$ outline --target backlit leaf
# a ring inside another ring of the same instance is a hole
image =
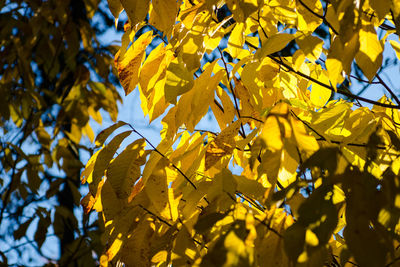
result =
[[[235,140],[234,138],[238,133],[240,126],[240,121],[236,121],[229,126],[225,129],[212,141],[210,143],[207,148],[205,158],[205,163],[206,169],[210,168],[218,161],[223,157],[232,154],[235,147]]]
[[[141,35],[126,52],[124,51],[119,51],[115,57],[116,66],[118,70],[118,74],[122,85],[125,91],[125,95],[127,95],[133,91],[139,81],[139,70],[144,60],[146,47],[150,44],[153,38],[151,30]]]
[[[148,12],[150,1],[151,0],[140,0],[134,1],[124,0],[120,0],[121,3],[127,14],[129,19],[132,26],[134,26],[143,20],[144,20]]]
[[[111,185],[116,193],[117,197],[122,199],[130,196],[134,184],[140,176],[140,165],[145,162],[139,158],[143,157],[144,153],[145,139],[139,139],[131,144],[125,148],[123,152],[118,155],[111,163],[106,172],[107,180]]]
[[[108,137],[117,129],[122,126],[126,125],[126,123],[122,121],[118,121],[118,122],[103,130],[98,134],[95,140],[96,147],[97,146],[102,146]]]
[[[149,23],[156,27],[158,29],[166,34],[168,34],[173,25],[174,25],[178,9],[177,2],[174,0],[152,0],[151,5],[152,3],[152,10],[151,8]]]
[[[179,62],[178,58],[175,58],[169,65],[167,69],[165,87],[164,86],[166,100],[172,103],[176,103],[176,97],[192,89],[194,83],[193,78],[193,74],[186,69],[182,62]]]
[[[231,56],[236,58],[236,56],[237,58],[243,49],[243,46],[245,42],[244,29],[245,26],[244,23],[237,23],[232,32],[228,41],[228,45],[227,49]]]
[[[132,131],[126,131],[114,137],[110,142],[110,143],[103,147],[97,156],[93,169],[92,177],[92,181],[93,185],[90,188],[92,195],[96,195],[97,190],[97,186],[100,181],[104,175],[104,173],[108,166],[115,153],[124,139],[131,134]]]
[[[382,45],[379,41],[374,28],[373,25],[364,23],[362,27],[359,34],[360,42],[360,49],[356,55],[356,60],[358,64],[369,81],[372,81],[376,73],[381,66],[382,62],[382,54],[383,50]]]
[[[289,42],[295,38],[295,35],[284,33],[279,33],[269,37],[262,45],[260,49],[256,52],[255,56],[260,59],[264,58],[264,57],[279,51],[283,49]]]

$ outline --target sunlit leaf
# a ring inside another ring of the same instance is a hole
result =
[[[295,35],[284,33],[280,33],[269,37],[266,41],[266,42],[262,44],[261,49],[257,51],[255,56],[259,58],[264,58],[264,57],[281,50],[292,40],[295,38]]]
[[[378,70],[381,66],[382,62],[382,54],[383,50],[382,45],[379,41],[374,28],[373,25],[364,23],[362,27],[359,34],[360,42],[360,48],[356,56],[357,65],[358,64],[369,81],[372,81]]]
[[[120,0],[121,3],[127,14],[130,21],[133,26],[145,19],[146,16],[149,8],[150,1],[148,0],[128,1],[130,0]]]
[[[235,147],[235,142],[234,138],[238,133],[240,126],[240,121],[236,121],[236,122],[232,124],[221,132],[212,142],[208,145],[205,157],[205,164],[207,170],[211,167],[221,158],[232,153]]]
[[[122,85],[125,91],[125,95],[127,95],[133,91],[139,81],[139,70],[143,61],[144,61],[146,47],[150,44],[153,38],[151,30],[141,35],[133,44],[127,51],[120,51],[115,57],[116,66],[118,70],[119,77]]]

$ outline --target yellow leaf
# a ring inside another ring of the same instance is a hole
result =
[[[344,78],[342,75],[343,70],[346,74],[350,74],[351,70],[351,65],[355,56],[359,49],[359,38],[358,34],[353,34],[351,38],[343,46],[343,41],[338,37],[335,38],[329,51],[327,60],[326,61],[326,65],[329,75],[329,77],[334,88],[336,90],[337,83],[343,82]]]
[[[152,0],[151,5],[151,9],[150,13],[149,22],[151,24],[156,28],[168,36],[169,35],[173,25],[175,24],[178,8],[176,0]]]
[[[260,119],[260,113],[256,111],[254,107],[258,105],[259,106],[261,106],[261,103],[257,103],[252,96],[254,94],[251,94],[247,88],[243,85],[242,81],[234,77],[235,87],[235,93],[237,98],[240,99],[241,110],[240,112],[241,116],[249,116],[258,119]]]
[[[377,14],[378,18],[381,20],[385,19],[386,15],[388,14],[390,10],[391,0],[369,0],[369,3],[370,5],[374,10]]]
[[[360,48],[356,56],[356,61],[359,66],[369,81],[372,81],[376,74],[376,73],[381,66],[383,55],[382,57],[383,48],[377,37],[375,29],[373,25],[369,23],[366,23],[363,19],[362,28],[360,29],[359,36]]]
[[[120,0],[108,0],[108,5],[111,12],[116,19],[118,19],[120,13],[123,9],[122,5]]]
[[[118,198],[122,199],[130,196],[133,186],[136,181],[140,176],[140,165],[144,164],[144,159],[140,160],[140,159],[144,154],[145,139],[139,139],[134,142],[125,148],[123,152],[118,155],[111,163],[106,172],[107,180],[112,186]]]
[[[200,61],[204,53],[205,49],[204,36],[206,35],[210,25],[211,17],[210,12],[204,11],[198,14],[197,14],[192,25],[191,29],[181,29],[182,31],[181,39],[179,44],[176,48],[175,51],[187,70],[189,72],[193,73],[201,66]]]
[[[121,3],[127,14],[129,19],[132,26],[133,27],[144,20],[148,12],[150,1],[151,0],[137,0],[133,1],[127,0],[120,0]]]
[[[261,134],[262,138],[266,143],[267,147],[274,151],[277,151],[282,149],[283,145],[281,131],[278,119],[276,116],[269,116],[266,121],[265,121],[263,130]]]
[[[176,59],[172,60],[167,69],[166,76],[166,80],[164,90],[166,100],[171,103],[176,104],[176,97],[183,94],[191,89],[192,89],[194,82],[193,77],[193,73],[189,72],[182,62],[179,62],[178,58],[174,58]]]
[[[285,133],[285,127],[281,127],[285,120],[281,117],[287,116],[289,111],[288,106],[285,102],[280,102],[271,109],[267,118],[264,125],[261,135],[262,140],[266,143],[267,147],[273,151],[277,151],[283,149],[283,139],[287,133],[287,130]],[[280,117],[284,120],[279,120]]]
[[[105,255],[101,255],[100,260],[99,258],[100,267],[108,267],[108,257]]]
[[[228,124],[232,122],[235,116],[236,112],[236,110],[233,104],[231,99],[225,90],[222,90],[222,91],[220,95],[218,95],[221,100],[222,106],[223,106],[225,122]],[[222,127],[221,129],[223,129]]]
[[[190,7],[188,8],[182,8],[182,9],[179,13],[179,21],[182,21],[184,25],[187,29],[191,29],[195,20],[196,16],[206,8],[206,7],[205,3],[201,2],[199,4],[193,5],[189,3],[189,4],[186,5]],[[184,0],[184,4],[185,6],[185,2]]]
[[[261,59],[269,55],[279,51],[283,49],[288,43],[296,37],[296,35],[294,34],[283,33],[279,33],[269,37],[262,45],[260,49],[256,52],[255,57]]]
[[[118,255],[121,261],[121,262],[128,263],[132,266],[156,266],[151,263],[151,258],[153,254],[151,250],[153,244],[158,241],[154,240],[159,236],[155,232],[153,224],[150,220],[141,220],[132,232],[133,233],[129,233],[129,238],[126,238],[123,245],[120,250]]]
[[[262,201],[263,198],[265,193],[268,189],[269,188],[264,187],[261,183],[255,180],[249,179],[244,176],[241,176],[233,175],[234,179],[236,180],[237,186],[241,193],[258,201]]]
[[[305,59],[305,55],[303,51],[300,49],[293,54],[293,66],[294,70],[299,71],[300,67],[304,64]]]
[[[157,47],[152,50],[146,59],[141,69],[140,68],[139,84],[143,94],[147,97],[152,93],[151,90],[154,86],[158,79],[162,78],[162,74],[165,70],[166,64],[165,60],[166,56],[166,50],[163,43],[160,43]]]
[[[173,189],[169,187],[170,180],[171,176],[167,176],[169,171],[176,172],[173,170],[167,170],[169,167],[169,162],[166,158],[162,158],[154,169],[152,173],[147,180],[146,184],[143,190],[145,191],[153,206],[156,211],[156,214],[166,219],[174,221],[178,218],[178,206],[181,196],[175,195]]]
[[[91,143],[92,142],[94,141],[94,134],[93,130],[88,122],[82,130],[83,133],[88,136],[88,137]]]
[[[322,23],[322,19],[314,14],[318,14],[320,16],[324,15],[323,14],[323,10],[321,2],[318,0],[303,0],[300,2],[301,1],[296,1],[296,10],[298,14],[298,29],[303,32],[307,33],[307,32],[311,33],[314,32],[317,27]]]
[[[89,193],[84,197],[82,198],[81,202],[80,202],[84,210],[84,213],[87,214],[89,213],[93,206],[95,202],[95,198],[93,197],[91,193]]]
[[[112,223],[116,216],[116,215],[120,213],[123,208],[123,202],[116,196],[115,192],[109,182],[106,181],[103,185],[101,189],[101,191],[99,199],[101,201],[102,209],[103,216],[106,223],[109,221]]]
[[[121,55],[121,51],[118,52],[115,57],[116,64],[120,81],[125,91],[126,96],[127,95],[134,90],[139,80],[139,70],[144,59],[145,55],[145,51],[147,47],[151,42],[153,38],[152,31],[148,31],[140,36],[133,44],[128,50]]]
[[[235,147],[235,142],[234,137],[237,135],[240,128],[240,121],[236,121],[225,129],[212,141],[208,144],[205,157],[205,162],[206,170],[210,168],[224,156],[232,154]]]
[[[263,263],[265,267],[266,266],[275,266],[279,267],[290,266],[290,262],[288,257],[285,252],[281,236],[285,229],[285,221],[286,225],[290,220],[290,217],[285,215],[284,216],[280,215],[278,211],[282,212],[279,208],[278,210],[270,209],[272,210],[265,213],[271,213],[270,218],[266,220],[270,223],[270,227],[279,233],[280,235],[275,234],[271,234],[271,230],[265,229],[261,223],[257,228],[257,232],[260,237],[256,239],[255,244],[256,256],[259,263]]]
[[[244,23],[237,22],[235,27],[231,33],[231,34],[228,41],[227,50],[229,53],[233,58],[237,58],[243,49],[243,48],[245,41],[244,30],[245,26]]]
[[[122,121],[118,121],[118,122],[103,130],[98,134],[95,140],[95,144],[99,147],[103,145],[107,138],[117,129],[122,126],[128,124]]]
[[[95,153],[94,153],[88,161],[86,165],[84,170],[82,172],[80,177],[82,185],[83,184],[87,182],[89,184],[93,182],[92,175],[94,166],[98,156],[101,150],[99,150]]]
[[[400,59],[400,43],[398,41],[390,40],[389,41],[395,52],[398,59]]]
[[[285,140],[285,141],[280,160],[281,160],[281,165],[278,174],[278,181],[285,187],[289,186],[292,182],[294,182],[296,178],[297,172],[296,172],[299,166],[299,157],[298,152],[295,145],[292,144]]]
[[[239,1],[235,0],[227,0],[226,3],[228,7],[232,12],[236,21],[243,22],[254,12],[257,10],[258,5],[258,1],[256,0],[243,0]]]
[[[142,110],[145,116],[149,115],[150,122],[162,114],[168,106],[164,95],[165,87],[165,77],[167,65],[168,65],[172,58],[172,52],[167,50],[161,42],[149,55],[141,68],[139,78],[139,86]]]
[[[312,103],[313,104],[318,108],[322,107],[327,103],[331,96],[332,92],[331,90],[316,83],[312,83],[312,86],[310,99]],[[325,70],[320,70],[316,69],[315,71],[311,73],[311,77],[321,82],[321,83],[329,85],[329,80]]]
[[[316,234],[311,231],[313,230],[308,229],[306,230],[305,239],[306,243],[311,246],[315,246],[314,247],[319,245],[319,240]]]
[[[217,102],[219,104],[216,104],[216,100],[210,103],[210,106],[213,113],[221,130],[225,129],[227,125],[230,122],[225,120],[225,111],[221,105]]]
[[[92,176],[92,180],[93,186],[89,188],[92,195],[96,195],[97,190],[97,186],[100,181],[104,175],[104,173],[111,161],[115,153],[124,139],[131,134],[132,131],[126,131],[116,136],[111,140],[109,144],[102,148],[97,156],[94,166]]]
[[[311,121],[314,129],[319,133],[323,135],[325,134],[338,135],[343,136],[339,133],[334,133],[335,129],[343,130],[343,126],[345,121],[349,115],[350,109],[352,105],[351,103],[346,103],[344,100],[336,103],[332,102],[328,103],[328,108],[322,109],[317,113],[313,113],[313,117]]]
[[[339,186],[335,185],[334,186],[333,190],[332,203],[335,205],[344,201],[345,199],[345,195],[343,191]]]
[[[315,36],[309,35],[304,35],[306,36],[297,37],[296,42],[305,55],[305,57],[311,61],[315,61],[318,60],[322,52],[323,40]]]
[[[326,9],[327,9],[325,18],[335,30],[336,32],[340,32],[340,25],[338,20],[338,16],[337,15],[335,9],[332,5],[333,4],[328,4]],[[330,29],[330,32],[332,32],[332,29]]]
[[[210,64],[205,66],[204,72],[195,80],[194,84],[193,89],[186,93],[180,98],[178,103],[176,107],[175,124],[177,128],[183,124],[185,124],[189,131],[193,131],[196,125],[207,112],[209,108],[211,102],[214,98],[215,90],[218,84],[221,80],[224,74],[223,70],[219,71],[212,76],[212,72],[217,60],[216,60]]]
[[[290,119],[291,124],[296,142],[298,147],[300,151],[305,151],[309,154],[311,155],[311,154],[319,149],[319,146],[314,136],[309,135],[306,131],[302,121],[300,121],[291,116]]]

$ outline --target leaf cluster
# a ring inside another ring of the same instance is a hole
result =
[[[101,267],[120,262],[128,266],[291,266],[321,266],[325,265],[388,266],[397,264],[399,253],[399,134],[398,130],[400,102],[394,92],[379,75],[385,49],[398,51],[399,42],[387,40],[391,36],[398,36],[400,31],[398,1],[321,1],[317,0],[241,1],[148,1],[108,0],[116,20],[123,9],[129,19],[115,62],[119,77],[126,94],[139,89],[142,108],[151,121],[162,116],[161,143],[155,146],[130,124],[120,123],[99,134],[100,146],[117,127],[131,127],[126,131],[116,136],[89,160],[82,178],[91,189],[82,204],[87,211],[93,209],[101,213],[106,228],[107,244],[100,261]],[[390,94],[377,100],[366,98],[351,92],[352,68],[364,76],[358,79],[370,84],[374,79]],[[216,133],[195,128],[207,114],[222,132]],[[115,153],[124,138],[134,133],[140,137],[114,158]],[[153,30],[140,31],[145,25]],[[339,94],[348,98],[335,100]],[[157,45],[149,52],[148,45]],[[363,107],[368,102],[373,107]],[[383,45],[389,41],[392,47]]]
[[[104,7],[99,6],[100,2],[95,0],[63,1],[0,1],[0,163],[0,221],[1,225],[0,236],[2,251],[1,255],[4,264],[41,264],[45,261],[62,264],[82,262],[88,264],[94,264],[92,250],[101,252],[100,234],[101,230],[97,222],[89,221],[89,216],[80,216],[75,212],[80,200],[80,183],[79,176],[83,166],[81,157],[83,152],[92,154],[91,146],[87,139],[94,141],[94,133],[89,123],[91,119],[101,124],[103,118],[99,110],[104,110],[115,122],[117,115],[117,101],[122,101],[115,87],[117,80],[112,68],[113,58],[116,48],[108,44],[101,43],[98,38],[106,29],[100,25],[113,24],[113,20],[108,16]],[[41,248],[50,238],[54,244],[55,255],[51,255]],[[99,26],[95,20],[102,22]]]

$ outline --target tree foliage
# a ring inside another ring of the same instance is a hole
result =
[[[342,1],[297,0],[193,1],[108,0],[115,18],[124,9],[129,19],[120,49],[114,58],[120,81],[126,94],[139,89],[142,109],[151,121],[161,116],[163,128],[160,133],[162,140],[156,147],[131,124],[120,122],[100,133],[96,141],[99,149],[88,162],[81,180],[89,184],[90,191],[81,201],[87,211],[94,209],[102,214],[107,240],[106,247],[99,261],[102,266],[121,262],[128,266],[188,266],[288,266],[292,264],[306,266],[340,265],[375,266],[396,265],[399,255],[399,163],[400,143],[398,130],[400,102],[395,94],[379,75],[383,62],[383,50],[399,50],[399,43],[388,38],[399,37],[399,2],[394,0]],[[351,92],[352,69],[361,70],[363,75],[356,78],[367,83],[378,83],[386,89],[390,97],[383,96],[378,100],[364,98]],[[220,134],[195,127],[206,115],[219,124]],[[131,133],[140,137],[116,155],[119,145]],[[146,49],[156,41],[158,46],[151,50]],[[366,108],[363,103],[373,104]],[[334,98],[341,95],[347,99]]]
[[[94,265],[92,250],[100,254],[102,250],[98,223],[89,222],[88,216],[81,216],[76,211],[79,206],[80,196],[80,173],[83,166],[81,157],[83,150],[92,153],[90,142],[81,142],[86,135],[93,142],[94,134],[89,122],[91,119],[101,123],[102,117],[99,110],[104,109],[114,121],[117,116],[117,101],[121,100],[114,85],[118,81],[112,71],[113,55],[116,51],[115,47],[100,43],[98,37],[113,25],[113,18],[108,16],[103,2],[103,7],[99,7],[100,1],[92,0],[54,1],[0,1],[0,169],[0,193],[1,197],[0,214],[0,253],[4,265],[28,265],[46,262],[58,262],[62,267],[67,264]],[[41,248],[45,242],[52,248],[52,254],[47,253]],[[56,242],[61,243],[58,251]]]
[[[1,1],[1,65],[0,109],[2,130],[0,160],[2,169],[0,222],[7,231],[1,237],[25,238],[43,256],[42,247],[52,227],[62,246],[58,265],[95,266],[94,251],[101,266],[124,264],[128,266],[316,266],[396,266],[399,262],[400,177],[399,100],[395,91],[381,76],[387,62],[387,53],[400,54],[400,4],[398,0],[267,0],[163,0],[108,0],[109,8],[117,21],[123,9],[128,18],[118,52],[99,43],[97,37],[102,31],[94,21],[95,13],[110,23],[96,0],[73,1]],[[95,140],[96,149],[81,173],[80,151],[93,151],[80,143],[83,135],[95,139],[88,122],[90,118],[100,122],[99,109],[105,109],[115,121],[117,114],[116,103],[120,98],[114,89],[111,70],[111,53],[115,54],[114,63],[125,94],[139,90],[142,110],[149,120],[162,119],[161,142],[155,145],[131,123],[118,122],[101,132]],[[365,84],[364,91],[377,84],[386,90],[387,95],[370,98],[354,93],[358,82]],[[73,211],[79,200],[79,174],[83,184],[88,184],[89,192],[80,201],[86,215],[80,220]],[[218,133],[197,126],[206,120],[220,128]],[[94,210],[100,214],[98,222],[89,225],[88,215]],[[28,236],[28,228],[35,228],[32,241]],[[132,136],[136,136],[133,142],[119,147]],[[16,250],[22,255],[18,244],[5,251]],[[34,204],[34,212],[26,211]],[[8,256],[2,252],[3,262]]]

